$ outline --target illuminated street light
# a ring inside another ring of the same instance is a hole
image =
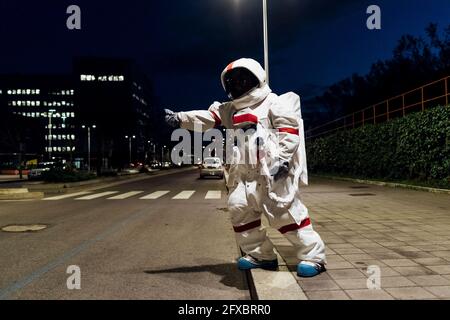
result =
[[[49,160],[51,163],[52,157],[52,121],[53,113],[57,111],[52,109],[48,111],[48,123],[49,135],[48,139],[49,143]]]
[[[82,125],[82,128],[85,129],[87,128],[88,132],[88,170],[90,173],[91,169],[91,128],[94,129],[96,128],[96,125],[86,126],[87,125]]]
[[[129,162],[130,166],[132,162],[132,139],[136,139],[136,136],[135,135],[131,136],[126,135],[125,138],[129,140]]]

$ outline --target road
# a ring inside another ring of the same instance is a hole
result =
[[[0,299],[223,299],[242,300],[250,298],[244,274],[236,270],[235,261],[238,251],[226,208],[226,193],[223,180],[213,179],[199,180],[195,170],[128,183],[67,198],[47,198],[43,200],[20,202],[0,202],[0,227],[15,224],[46,224],[47,228],[38,232],[16,233],[0,232]],[[67,268],[72,265],[81,268],[81,290],[68,290],[67,285]]]

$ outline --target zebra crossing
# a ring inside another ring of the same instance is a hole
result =
[[[167,196],[174,200],[189,200],[198,192],[195,190],[184,190],[176,192],[173,192],[169,190],[160,190],[147,193],[142,190],[137,190],[135,191],[128,191],[124,192],[116,191],[104,191],[95,193],[91,191],[85,191],[68,194],[47,197],[41,200],[46,201],[56,201],[70,199],[68,200],[83,201],[87,201],[99,199],[112,200],[124,200],[133,198],[140,200],[156,200]],[[202,198],[206,200],[220,200],[222,197],[222,190],[209,190],[203,195],[202,193]]]

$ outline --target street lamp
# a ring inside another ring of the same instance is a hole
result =
[[[150,140],[148,142],[152,148],[152,152],[153,156],[152,159],[153,163],[157,160],[155,159],[156,155],[156,144],[154,143]]]
[[[89,126],[83,125],[82,126],[83,129],[87,128],[88,132],[88,170],[90,173],[91,169],[91,128],[94,129],[96,128],[96,125]]]
[[[268,17],[267,0],[262,0],[263,2],[263,27],[264,47],[264,66],[266,73],[266,81],[268,85],[269,83],[269,58],[268,37]]]
[[[51,163],[52,157],[52,121],[53,113],[57,111],[53,109],[52,109],[48,111],[48,123],[49,135],[48,139],[49,143],[49,160]]]
[[[161,160],[163,166],[164,160],[164,151],[167,146],[165,145],[163,145],[161,151]]]
[[[267,0],[263,0],[263,23],[264,43],[264,57],[265,63],[266,79],[268,85],[269,83],[269,59],[268,38],[268,15],[267,4]]]
[[[129,162],[130,166],[132,162],[132,139],[136,139],[136,136],[135,135],[131,136],[127,136],[129,135],[125,136],[125,138],[129,140]]]

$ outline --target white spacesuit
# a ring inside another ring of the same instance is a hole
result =
[[[234,158],[229,171],[228,187],[230,191],[228,205],[237,241],[246,256],[239,260],[238,265],[240,269],[262,268],[274,270],[277,266],[277,259],[271,242],[267,237],[265,229],[261,225],[261,213],[265,215],[273,228],[278,229],[297,249],[297,256],[300,261],[297,270],[299,276],[308,277],[314,276],[325,270],[325,246],[319,235],[313,230],[307,209],[300,200],[299,183],[308,184],[303,124],[300,107],[300,97],[291,92],[281,96],[274,95],[266,82],[266,73],[259,63],[251,59],[240,59],[228,65],[222,73],[222,84],[232,100],[226,103],[216,102],[207,110],[174,113],[167,109],[166,121],[172,125],[191,130],[201,127],[203,131],[220,126],[230,129],[256,129],[256,134],[246,145],[234,147]],[[257,147],[257,161],[240,161],[245,151]],[[263,145],[255,143],[256,139]]]

